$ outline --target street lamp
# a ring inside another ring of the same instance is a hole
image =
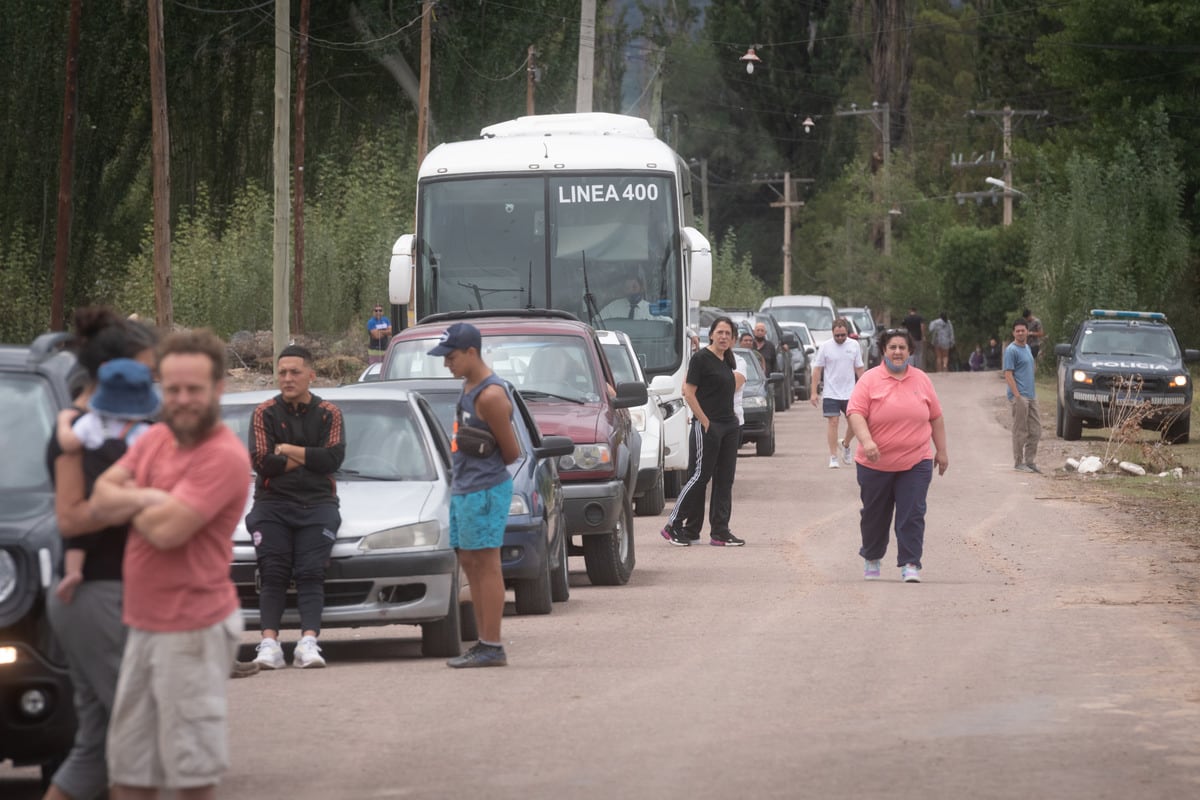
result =
[[[984,182],[1002,189],[1007,192],[1021,196],[1026,196],[1024,193],[1005,183],[1001,180],[993,177],[986,177]]]
[[[762,61],[756,54],[754,46],[750,46],[744,55],[740,57],[739,61],[744,62],[747,74],[753,74],[756,64],[762,63]]]

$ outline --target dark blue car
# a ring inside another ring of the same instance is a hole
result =
[[[519,394],[514,392],[514,423],[524,456],[508,467],[514,483],[513,499],[500,556],[506,586],[514,591],[516,612],[520,614],[550,614],[553,602],[564,602],[570,597],[567,565],[568,543],[563,512],[563,492],[556,468],[556,457],[570,454],[575,447],[569,438],[556,436],[542,437],[530,412]],[[449,437],[453,425],[456,404],[461,392],[461,382],[453,380],[435,379],[428,380],[406,379],[385,381],[372,381],[363,385],[378,388],[394,387],[418,393],[428,401]]]

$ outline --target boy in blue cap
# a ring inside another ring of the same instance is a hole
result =
[[[92,480],[118,459],[139,436],[149,428],[151,419],[160,409],[161,401],[153,383],[151,371],[145,364],[130,358],[117,358],[100,365],[98,373],[99,388],[88,403],[89,410],[72,421],[69,413],[60,415],[57,426],[58,443],[64,453],[82,452],[84,474]],[[86,555],[92,535],[64,539],[64,574],[56,589],[56,594],[63,603],[70,603],[75,589],[82,581]]]

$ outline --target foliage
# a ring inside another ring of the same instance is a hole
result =
[[[1021,297],[1020,272],[1025,263],[1024,240],[1020,227],[981,228],[958,226],[947,229],[941,240],[934,267],[941,280],[938,309],[947,311],[955,327],[960,351],[968,351],[976,344],[984,344],[991,335],[1004,340]]]
[[[1040,309],[1049,341],[1064,341],[1092,307],[1166,311],[1175,320],[1195,316],[1188,289],[1188,232],[1180,217],[1183,178],[1161,115],[1134,124],[1130,140],[1119,144],[1108,158],[1078,153],[1070,158],[1061,173],[1037,193],[1033,207],[1034,220],[1030,238],[1029,304]]]
[[[770,292],[766,286],[753,274],[750,254],[738,254],[736,234],[730,229],[714,249],[712,287],[710,304],[724,308],[750,308],[757,309]]]
[[[0,237],[0,342],[25,342],[30,340],[32,332],[44,330],[49,318],[49,305],[41,299],[48,296],[44,287],[36,285],[31,276],[36,273],[33,267],[37,260],[37,255],[28,234],[20,228]]]

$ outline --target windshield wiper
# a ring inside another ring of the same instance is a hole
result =
[[[334,474],[335,477],[352,477],[357,479],[375,481],[393,481],[398,478],[363,473],[357,470],[347,469],[339,469]]]
[[[570,397],[557,394],[536,389],[523,389],[519,392],[524,396],[551,398],[579,404],[585,404],[585,400],[577,397]]]

